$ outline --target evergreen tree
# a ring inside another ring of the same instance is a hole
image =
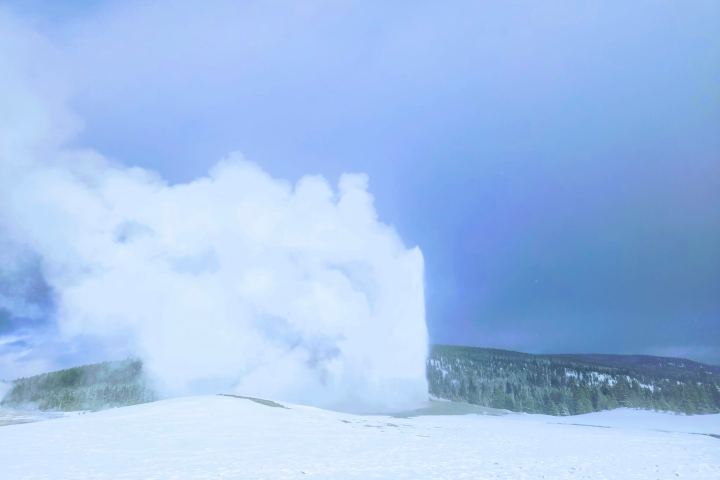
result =
[[[142,366],[141,362],[128,360],[120,362],[108,362],[69,369],[16,380],[13,383],[13,387],[3,400],[1,405],[17,408],[35,404],[39,410],[58,410],[62,411],[95,410],[154,401],[154,393],[145,386],[142,376]]]
[[[623,407],[702,413],[720,413],[720,391],[714,378],[720,378],[720,368],[683,361],[669,362],[661,357],[638,357],[598,356],[585,356],[589,359],[564,356],[538,356],[505,351],[464,347],[433,346],[427,371],[430,393],[439,397],[498,408],[505,408],[519,411],[555,414],[577,414]]]

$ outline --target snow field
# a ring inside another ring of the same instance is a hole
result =
[[[655,429],[675,430],[700,417],[678,417],[650,412],[608,412],[563,418],[534,415],[483,416],[479,415],[396,418],[385,416],[358,416],[288,404],[288,409],[268,407],[245,399],[215,396],[181,398],[60,419],[0,428],[0,479],[224,479],[237,478],[262,479],[360,478],[425,479],[524,479],[528,478],[619,479],[720,479],[720,439],[677,431],[660,432]],[[720,434],[720,415],[704,416],[706,428]],[[619,424],[629,418],[641,418],[627,428]],[[591,426],[567,425],[559,422],[601,425]]]

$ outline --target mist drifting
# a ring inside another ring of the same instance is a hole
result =
[[[294,184],[273,178],[235,153],[220,161],[206,176],[185,184],[170,185],[154,172],[110,161],[94,151],[68,148],[81,123],[67,107],[70,92],[46,65],[55,65],[56,55],[35,34],[12,26],[7,18],[0,18],[6,28],[0,37],[0,156],[0,242],[8,248],[38,259],[42,275],[54,294],[58,342],[81,336],[111,343],[121,341],[140,359],[162,395],[232,391],[345,410],[403,409],[428,399],[425,366],[427,351],[423,285],[423,259],[419,248],[407,249],[392,228],[378,221],[366,175],[343,174],[336,189],[320,176],[306,176]],[[21,282],[24,271],[4,256],[5,268]],[[22,298],[4,306],[22,305]]]

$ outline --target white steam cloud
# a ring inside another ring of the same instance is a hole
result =
[[[99,339],[125,339],[164,393],[181,394],[222,389],[332,408],[366,410],[406,408],[428,399],[425,372],[427,337],[424,314],[423,261],[420,249],[406,249],[393,229],[378,221],[365,175],[342,175],[336,191],[320,176],[306,176],[294,185],[273,178],[235,153],[218,163],[207,176],[186,184],[169,185],[153,172],[116,165],[94,152],[64,148],[79,123],[66,108],[67,100],[60,77],[43,74],[54,55],[38,36],[19,30],[0,15],[0,90],[0,243],[27,250],[41,259],[43,277],[56,294],[58,331],[62,340],[84,335]]]

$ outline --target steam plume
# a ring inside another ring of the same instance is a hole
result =
[[[343,174],[335,190],[320,176],[306,176],[294,185],[273,178],[235,152],[219,162],[206,176],[185,184],[170,185],[152,171],[112,163],[96,152],[66,148],[80,122],[66,107],[68,92],[35,73],[43,58],[55,58],[51,49],[32,33],[15,29],[0,15],[5,29],[0,40],[0,106],[0,229],[2,242],[40,258],[44,280],[53,290],[57,306],[55,314],[60,340],[89,335],[100,340],[125,339],[164,393],[179,394],[223,389],[327,407],[360,410],[403,408],[427,399],[425,372],[427,337],[424,317],[423,260],[419,249],[406,249],[392,228],[378,221],[364,175]],[[20,42],[24,51],[7,50]]]

